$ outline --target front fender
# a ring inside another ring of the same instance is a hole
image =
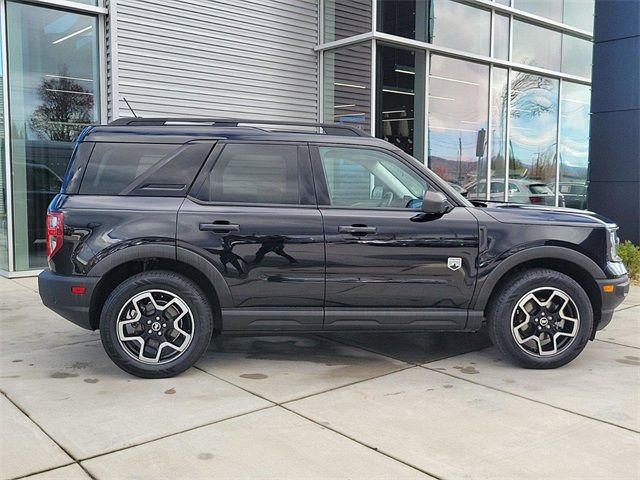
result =
[[[535,246],[516,252],[505,258],[500,260],[497,266],[491,265],[479,270],[476,292],[471,309],[480,311],[484,310],[495,287],[503,276],[520,265],[533,260],[543,260],[554,259],[572,263],[589,273],[595,280],[607,278],[605,273],[592,259],[581,253],[566,247],[550,246]]]

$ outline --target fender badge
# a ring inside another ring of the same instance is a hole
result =
[[[461,268],[462,264],[462,259],[459,257],[449,257],[448,259],[448,263],[447,265],[450,270],[455,271]]]

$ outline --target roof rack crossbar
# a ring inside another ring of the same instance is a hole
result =
[[[125,117],[114,120],[108,124],[112,126],[131,126],[135,125],[144,126],[163,126],[170,123],[180,123],[187,124],[200,123],[222,127],[236,127],[240,124],[309,127],[313,127],[322,128],[326,134],[353,136],[367,136],[366,133],[353,126],[349,125],[330,123],[301,122],[289,121],[250,120],[244,119],[226,119],[202,117],[191,118],[179,117],[140,117],[134,118]]]

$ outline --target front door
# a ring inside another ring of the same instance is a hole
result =
[[[326,293],[325,328],[383,327],[390,328],[464,328],[468,306],[473,292],[476,271],[475,264],[478,248],[478,225],[474,216],[464,207],[457,207],[441,217],[420,215],[421,200],[425,190],[437,188],[415,166],[389,152],[369,147],[320,146],[312,147],[313,164],[320,207],[324,222],[326,243]]]
[[[178,215],[178,246],[193,250],[217,268],[228,285],[235,307],[222,312],[224,330],[322,329],[324,292],[324,243],[322,219],[316,204],[307,145],[221,142],[216,147],[195,186],[196,192],[186,199]]]

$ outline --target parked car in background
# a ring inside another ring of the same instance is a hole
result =
[[[461,195],[466,198],[467,196],[468,198],[468,191],[463,187],[455,183],[451,183],[450,181],[449,185]]]
[[[565,198],[565,206],[570,208],[583,209],[587,209],[587,185],[582,182],[561,182],[559,185],[560,194]]]
[[[508,197],[510,203],[541,205],[555,206],[555,194],[551,188],[546,184],[539,181],[526,179],[509,179],[508,184]],[[486,181],[482,180],[479,182],[473,182],[464,187],[468,192],[467,198],[471,200],[486,200]],[[504,202],[504,196],[505,182],[503,178],[496,178],[491,180],[490,201],[499,202]],[[560,195],[558,206],[565,206],[563,195]]]

